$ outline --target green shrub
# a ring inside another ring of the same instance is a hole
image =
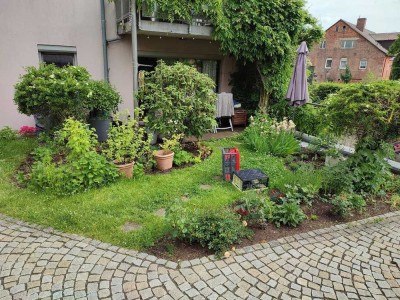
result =
[[[338,195],[327,201],[333,205],[332,211],[334,214],[342,216],[342,217],[346,217],[351,216],[353,211],[355,211],[362,212],[362,211],[366,205],[366,203],[362,196],[352,193],[342,193]]]
[[[179,166],[193,162],[194,162],[194,158],[192,154],[184,150],[181,149],[177,151],[174,151],[174,155],[173,162],[176,166]]]
[[[42,117],[40,122],[44,124],[47,129],[54,127],[60,127],[68,117],[72,117],[83,120],[87,116],[88,110],[85,106],[90,95],[89,81],[90,77],[89,73],[83,67],[69,66],[60,68],[52,64],[48,65],[42,65],[38,68],[34,67],[26,67],[27,73],[21,76],[19,81],[15,87],[15,91],[14,100],[17,105],[20,112],[27,115],[38,115]]]
[[[91,117],[100,117],[109,118],[111,112],[116,112],[119,103],[121,103],[122,99],[120,95],[112,85],[105,81],[101,80],[97,81],[92,79],[89,83],[89,90],[90,88],[89,96],[87,99],[86,107],[90,110]]]
[[[323,82],[325,83],[314,84],[310,85],[309,88],[310,93],[310,97],[314,103],[319,103],[324,100],[328,98],[328,96],[334,94],[338,93],[341,89],[345,87],[345,85],[341,83],[337,83]]]
[[[346,160],[339,163],[333,167],[325,168],[324,173],[324,178],[323,187],[329,192],[335,194],[339,194],[342,192],[364,194],[372,194],[376,195],[387,189],[386,187],[390,181],[391,174],[389,165],[385,159],[388,155],[388,152],[381,148],[375,151],[364,148],[360,148],[355,153]]]
[[[234,211],[240,215],[242,220],[255,224],[261,224],[265,222],[270,221],[275,210],[275,205],[269,198],[265,198],[265,196],[259,195],[255,192],[250,192],[233,204]]]
[[[356,135],[358,142],[358,146],[362,144],[367,145],[371,150],[375,150],[383,141],[387,141],[400,135],[400,82],[392,81],[380,81],[367,84],[354,84],[346,85],[335,95],[329,98],[326,109],[330,112],[327,116],[327,122],[332,124],[331,130],[339,136],[344,134]]]
[[[28,181],[29,186],[40,189],[45,189],[53,192],[59,195],[67,195],[103,186],[113,182],[119,175],[117,168],[102,156],[96,153],[96,139],[94,133],[84,124],[72,119],[67,119],[62,129],[56,133],[56,139],[53,144],[48,145],[37,148],[34,152],[35,163],[33,165]]]
[[[247,144],[254,150],[258,152],[278,156],[285,156],[293,154],[299,151],[300,145],[294,136],[293,131],[295,127],[294,123],[290,120],[285,119],[279,123],[274,119],[269,119],[266,115],[258,115],[252,120],[250,125],[244,130],[244,138]]]
[[[286,195],[285,197],[286,201],[293,201],[298,203],[301,204],[303,203],[311,207],[314,200],[318,195],[318,191],[314,186],[310,185],[304,186],[297,184],[295,185],[285,185],[286,191]]]
[[[183,64],[179,62],[171,66],[166,65],[163,61],[160,61],[154,71],[146,74],[144,86],[139,91],[138,98],[142,103],[145,110],[149,118],[149,125],[152,131],[166,135],[168,137],[174,134],[192,135],[200,138],[205,132],[213,127],[215,123],[215,111],[216,95],[214,91],[215,85],[213,81],[206,75],[199,72],[194,68]]]
[[[167,210],[167,221],[171,228],[173,237],[188,241],[191,243],[198,243],[202,246],[214,251],[217,255],[221,255],[225,251],[233,244],[239,242],[241,238],[250,237],[251,232],[248,228],[244,227],[238,215],[227,209],[202,209],[194,207],[192,208],[182,207],[181,204],[176,204]]]
[[[299,205],[296,201],[284,201],[282,205],[277,205],[275,211],[273,215],[273,221],[278,228],[282,225],[293,227],[296,227],[302,222],[306,219],[306,215],[303,212]]]
[[[12,140],[17,138],[17,131],[12,129],[11,127],[7,126],[3,127],[5,128],[0,129],[0,140]]]
[[[150,141],[151,137],[145,138],[145,127],[140,127],[138,120],[139,116],[142,116],[142,111],[138,109],[135,112],[136,117],[131,119],[128,115],[118,114],[114,115],[114,125],[110,125],[107,141],[103,145],[102,153],[111,161],[113,161],[118,164],[125,164],[140,160],[142,157],[149,158],[151,152],[150,149]],[[139,162],[143,163],[145,162],[141,161]]]
[[[393,194],[390,199],[391,206],[395,208],[400,208],[400,195],[398,194]]]
[[[289,116],[292,116],[293,120],[296,125],[296,129],[301,132],[312,135],[317,135],[326,130],[330,126],[326,121],[326,115],[327,113],[324,107],[317,107],[310,105],[303,105],[305,106],[290,108]]]

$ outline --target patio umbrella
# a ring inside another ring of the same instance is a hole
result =
[[[306,71],[306,57],[308,53],[307,43],[303,41],[300,46],[297,50],[298,55],[293,73],[286,96],[289,101],[289,106],[300,106],[305,104],[309,101],[308,89]]]

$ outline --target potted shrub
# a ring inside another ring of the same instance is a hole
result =
[[[156,163],[156,167],[158,170],[163,171],[171,169],[173,164],[174,154],[174,149],[176,149],[180,144],[180,139],[184,136],[181,134],[174,134],[171,139],[163,138],[163,142],[160,146],[161,150],[156,151],[154,152],[154,156]]]
[[[128,178],[132,178],[133,174],[133,168],[135,160],[138,158],[138,154],[144,142],[144,137],[145,129],[139,126],[139,122],[134,118],[130,118],[129,113],[123,118],[120,113],[114,116],[114,124],[110,126],[107,140],[102,151],[105,156],[110,160],[114,162],[122,174]]]
[[[36,116],[36,122],[40,123],[40,127],[46,130],[53,130],[61,127],[63,122],[68,118],[72,117],[78,120],[85,120],[87,116],[86,99],[90,99],[90,94],[89,85],[90,75],[86,69],[82,67],[71,66],[60,68],[52,64],[48,65],[40,65],[38,68],[34,67],[26,67],[26,74],[22,75],[15,87],[14,101],[18,107],[19,112],[28,115],[32,115]]]
[[[87,106],[90,111],[89,116],[89,123],[96,131],[98,137],[98,141],[103,142],[107,140],[108,136],[108,129],[110,128],[111,120],[111,113],[116,111],[119,103],[121,103],[121,97],[114,87],[105,81],[99,80],[101,81],[90,80],[89,85],[90,91],[86,107]]]

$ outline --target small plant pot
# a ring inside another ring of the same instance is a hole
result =
[[[171,169],[173,164],[174,152],[170,151],[167,152],[163,150],[159,150],[154,155],[156,162],[156,168],[161,171],[163,171]]]
[[[130,162],[132,163],[129,163],[121,165],[115,164],[119,170],[119,171],[124,177],[128,178],[132,178],[133,176],[133,170],[134,162]]]

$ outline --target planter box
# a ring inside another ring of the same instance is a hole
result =
[[[241,109],[235,109],[234,111],[234,115],[232,118],[233,125],[237,125],[235,126],[241,125],[246,126],[247,124],[247,111],[243,109],[239,108]]]

